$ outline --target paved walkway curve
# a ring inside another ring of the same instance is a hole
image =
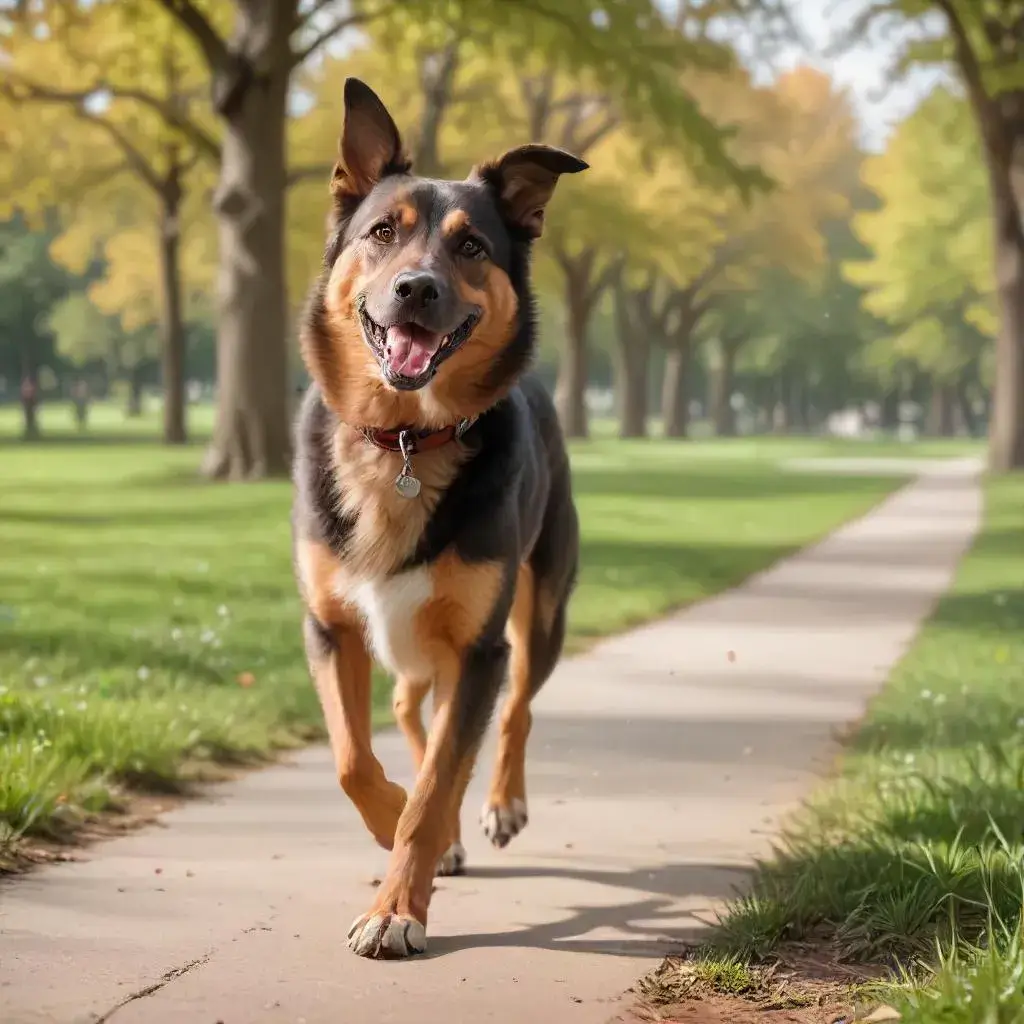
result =
[[[973,463],[938,463],[866,517],[729,593],[565,661],[539,698],[530,752],[530,826],[504,851],[494,852],[467,828],[471,876],[437,881],[427,958],[401,963],[368,963],[345,949],[346,926],[370,901],[373,876],[385,863],[335,786],[326,750],[311,748],[286,765],[253,774],[221,790],[218,799],[189,804],[167,815],[163,826],[95,847],[85,862],[44,869],[0,891],[0,1022],[67,1024],[110,1019],[120,1024],[375,1024],[414,1020],[419,1024],[604,1024],[619,1013],[618,997],[674,943],[692,937],[768,843],[773,826],[809,789],[834,756],[833,729],[857,718],[945,587],[977,525],[980,502]],[[381,760],[406,782],[409,758],[397,735],[379,736]],[[483,771],[467,803],[467,823],[482,798]]]

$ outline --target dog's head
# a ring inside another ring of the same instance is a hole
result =
[[[483,411],[508,389],[528,363],[533,348],[533,318],[528,281],[529,246],[542,232],[545,210],[561,174],[582,171],[588,165],[564,151],[541,145],[522,146],[474,169],[466,181],[444,181],[415,177],[394,121],[376,94],[360,81],[350,78],[345,85],[345,119],[331,185],[333,204],[324,272],[314,295],[302,343],[307,365],[328,401],[343,418],[384,425],[415,422],[436,425]]]

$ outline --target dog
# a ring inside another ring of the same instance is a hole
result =
[[[524,145],[474,169],[464,182],[415,177],[395,123],[378,96],[362,82],[349,78],[344,87],[344,123],[331,184],[332,199],[323,269],[311,293],[301,328],[301,351],[312,381],[296,420],[293,522],[294,569],[305,609],[304,636],[309,668],[321,703],[340,784],[377,842],[392,853],[373,905],[353,923],[347,942],[358,955],[379,959],[402,958],[425,951],[428,908],[435,874],[459,874],[466,866],[459,825],[461,805],[483,737],[506,679],[509,693],[501,711],[496,762],[481,820],[487,838],[501,848],[526,825],[525,749],[531,726],[530,702],[560,658],[579,555],[579,530],[566,448],[548,392],[528,371],[535,347],[536,317],[530,282],[531,249],[560,175],[586,170],[583,160],[545,145]],[[394,675],[393,710],[418,770],[411,794],[388,779],[371,746],[371,663],[374,659]],[[420,707],[431,690],[434,708],[428,734]]]

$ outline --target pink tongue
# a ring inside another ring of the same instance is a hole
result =
[[[418,377],[426,370],[441,341],[441,336],[411,323],[390,326],[387,330],[386,345],[388,363],[392,371],[407,377]]]

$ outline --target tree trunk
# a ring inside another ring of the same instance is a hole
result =
[[[416,141],[413,150],[416,173],[426,177],[439,177],[443,171],[439,146],[440,133],[444,118],[452,98],[452,88],[460,57],[460,43],[457,39],[449,42],[441,51],[427,54],[420,60],[420,83],[424,104]]]
[[[186,440],[185,354],[185,329],[183,317],[179,249],[180,239],[179,218],[180,190],[172,185],[165,194],[160,227],[160,251],[163,312],[161,357],[164,405],[163,410],[163,443],[170,445],[184,444]]]
[[[586,403],[586,390],[588,381],[587,358],[587,331],[591,310],[586,291],[586,281],[581,287],[575,274],[566,273],[566,336],[560,355],[555,392],[555,402],[562,428],[566,437],[580,439],[588,437],[588,421]]]
[[[966,375],[960,378],[956,386],[956,400],[965,429],[970,437],[976,437],[978,433],[978,424],[970,394],[969,380]]]
[[[131,418],[138,418],[142,416],[143,410],[143,390],[141,364],[138,364],[129,371],[128,388],[128,395],[126,407],[126,417]]]
[[[884,394],[881,402],[880,417],[882,429],[886,431],[896,431],[899,427],[899,410],[901,398],[900,388],[897,386]]]
[[[619,435],[623,438],[638,438],[647,436],[648,404],[648,385],[650,354],[650,338],[641,324],[634,322],[630,315],[628,306],[629,296],[625,287],[620,284],[615,293],[617,338],[616,359],[616,395],[619,417]]]
[[[28,441],[37,440],[40,435],[38,420],[38,400],[33,396],[32,398],[22,400],[23,418],[23,426],[22,439]]]
[[[997,294],[1000,317],[999,328],[996,340],[996,360],[989,434],[989,466],[998,472],[1024,467],[1024,230],[1016,204],[1009,201],[1009,197],[1000,202],[998,193],[994,197]]]
[[[666,352],[662,392],[663,435],[668,438],[683,439],[688,436],[689,414],[689,395],[688,391],[690,346],[687,338]]]
[[[773,433],[781,435],[789,435],[791,428],[791,378],[788,368],[780,369],[775,379],[776,388],[771,407],[771,429]]]
[[[736,435],[735,413],[731,401],[734,385],[737,345],[720,339],[720,353],[721,363],[715,376],[713,417],[716,435],[720,437],[731,437]]]
[[[928,433],[933,436],[947,438],[954,436],[955,392],[950,385],[937,383],[933,386],[930,398],[928,414]]]
[[[220,177],[214,201],[219,237],[218,324],[218,402],[215,435],[203,463],[203,474],[213,478],[238,479],[288,475],[290,459],[290,394],[287,352],[287,304],[284,260],[285,132],[289,70],[286,60],[268,55],[265,71],[244,87],[223,114],[224,128]],[[287,32],[283,39],[271,38],[268,45],[287,48]]]

